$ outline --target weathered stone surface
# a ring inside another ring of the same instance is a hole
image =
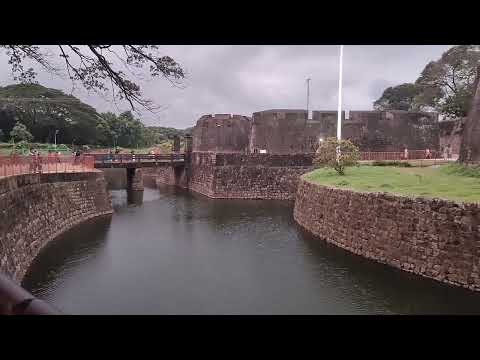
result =
[[[337,118],[337,111],[312,111],[311,119],[307,118],[307,110],[277,109],[257,112],[253,113],[253,117],[226,114],[206,115],[200,118],[193,130],[193,151],[197,152],[248,153],[260,153],[263,149],[269,154],[298,154],[315,152],[320,138],[336,136]],[[342,111],[342,137],[351,140],[358,145],[361,151],[403,151],[404,147],[412,150],[439,149],[439,124],[437,114],[420,112],[394,111],[350,111],[347,119]]]
[[[480,163],[480,64],[477,68],[476,86],[476,92],[472,101],[471,108],[466,121],[461,144],[460,157],[460,161],[465,162],[469,162]]]
[[[439,150],[439,130],[438,115],[434,113],[403,111],[350,111],[349,119],[344,122],[342,128],[342,138],[349,139],[359,147],[361,151],[402,151],[405,147],[411,150],[422,150],[428,148],[432,150]]]
[[[441,121],[439,122],[440,134],[440,150],[446,146],[450,145],[451,149],[452,155],[456,157],[460,154],[460,149],[463,132],[467,118],[458,118],[460,119]]]
[[[197,122],[193,130],[193,151],[203,151],[234,152],[245,153],[248,151],[249,139],[251,128],[251,121],[249,117],[238,115],[220,114],[202,116]]]
[[[142,174],[142,169],[140,168],[128,168],[127,171],[127,188],[128,190],[139,191],[143,191],[144,189],[143,179]]]
[[[102,172],[91,172],[87,173],[39,174],[22,175],[0,179],[0,271],[8,275],[20,283],[31,262],[46,243],[77,224],[93,217],[112,214],[112,207],[106,187],[106,183]]]
[[[180,168],[165,168],[149,169],[144,175],[155,178],[157,183],[169,184],[189,189],[213,198],[266,199],[280,199],[293,200],[295,195],[299,177],[312,169],[312,163],[313,155],[309,154],[276,155],[262,154],[252,154],[248,155],[231,153],[224,153],[194,152],[186,169]]]
[[[461,204],[445,200],[403,197],[384,193],[364,193],[326,187],[310,183],[301,178],[295,200],[294,218],[304,228],[321,238],[351,252],[404,270],[447,283],[479,291],[480,287],[480,208],[478,204]]]
[[[284,154],[311,153],[315,151],[321,137],[335,136],[336,132],[336,111],[313,112],[312,119],[307,119],[307,110],[296,110],[278,109],[276,110],[268,110],[254,113],[250,138],[250,153],[260,152],[260,150],[266,150],[268,154]]]

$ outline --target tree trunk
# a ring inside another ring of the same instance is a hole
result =
[[[472,103],[470,111],[463,130],[459,161],[463,163],[470,163],[468,162],[480,163],[480,64],[477,68],[477,74],[475,82],[476,91]]]

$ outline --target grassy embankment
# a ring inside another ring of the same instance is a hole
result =
[[[333,187],[349,189],[365,192],[388,192],[402,195],[432,198],[440,198],[462,202],[480,202],[480,168],[469,168],[456,164],[451,164],[432,167],[405,167],[383,166],[359,166],[347,168],[344,176],[339,175],[332,169],[318,169],[303,176],[304,179],[310,182]]]

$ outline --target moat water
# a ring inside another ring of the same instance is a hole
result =
[[[158,189],[145,189],[142,204],[127,195],[125,190],[111,190],[115,212],[111,218],[96,219],[81,225],[64,234],[43,249],[32,265],[22,284],[35,295],[51,303],[63,312],[71,314],[480,314],[480,294],[442,284],[373,262],[347,252],[310,235],[294,223],[292,203],[279,201],[212,200],[197,194],[170,187]]]

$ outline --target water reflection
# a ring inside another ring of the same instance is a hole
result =
[[[106,236],[111,224],[111,216],[104,216],[86,222],[64,233],[54,240],[46,245],[32,263],[22,282],[22,287],[29,288],[35,287],[37,296],[44,297],[48,297],[69,275],[70,270],[77,267],[79,265],[86,266],[99,254],[100,254],[106,243]]]
[[[89,256],[75,256],[75,248],[62,250],[65,254],[56,266],[42,258],[58,258],[58,251],[53,248],[45,249],[28,275],[27,288],[67,312],[92,314],[339,314],[480,313],[480,295],[425,279],[362,258],[311,236],[293,222],[291,203],[278,201],[213,200],[179,188],[162,186],[157,190],[145,188],[143,202],[140,206],[128,206],[128,196],[124,190],[111,191],[115,212],[110,226],[94,228],[80,226],[73,231],[79,247],[83,244],[101,244],[100,246],[84,245]]]
[[[370,313],[415,314],[480,314],[480,294],[444,284],[396,269],[358,256],[329,243],[322,241],[296,225],[298,231],[311,256],[306,257],[312,264],[317,266],[316,278],[326,282],[331,281],[331,287],[341,289],[343,297],[364,298],[364,310]],[[323,275],[334,270],[338,276],[328,278]],[[327,272],[325,268],[331,269]]]
[[[138,206],[142,205],[144,192],[143,190],[126,190],[127,196],[127,204],[130,205],[134,206]]]

